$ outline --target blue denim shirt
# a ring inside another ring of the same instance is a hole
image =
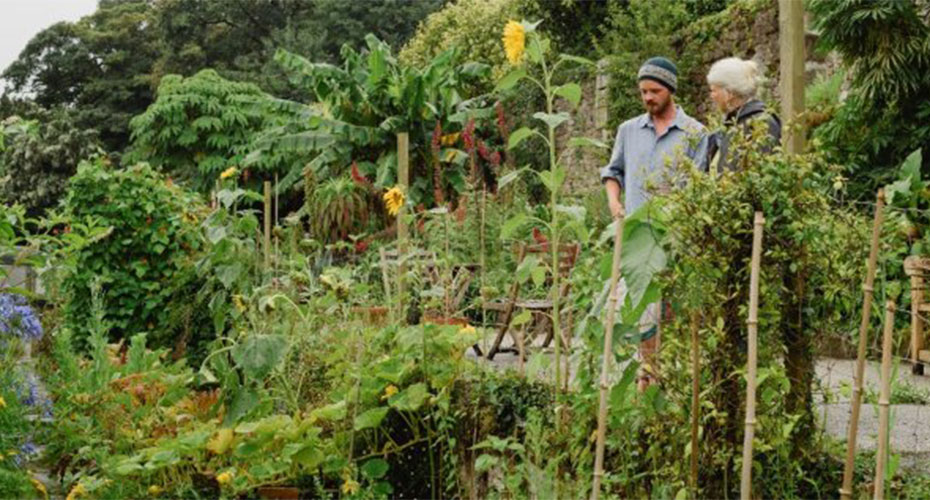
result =
[[[600,171],[602,182],[609,178],[617,180],[624,189],[624,205],[627,214],[631,214],[649,199],[649,194],[646,189],[649,181],[656,183],[663,182],[663,175],[682,155],[694,161],[700,169],[705,170],[708,138],[705,128],[701,123],[687,115],[682,109],[676,105],[676,116],[664,134],[658,138],[650,115],[646,113],[625,122],[619,126],[609,163]]]

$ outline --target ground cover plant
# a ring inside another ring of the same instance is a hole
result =
[[[827,387],[815,368],[824,351],[849,353],[855,343],[872,209],[856,197],[872,185],[835,160],[846,152],[816,141],[803,156],[760,148],[753,133],[732,140],[744,151],[738,172],[709,173],[686,161],[651,188],[652,201],[623,218],[619,274],[627,287],[612,325],[606,323],[616,219],[609,214],[602,188],[579,190],[572,184],[578,151],[607,156],[604,135],[586,133],[584,112],[596,74],[614,76],[603,109],[630,116],[641,111],[632,70],[648,52],[678,53],[687,73],[698,73],[723,31],[772,10],[760,1],[564,2],[476,0],[397,7],[404,31],[354,36],[385,3],[363,14],[343,5],[325,16],[354,34],[338,52],[322,34],[300,34],[330,2],[273,3],[260,12],[247,2],[105,3],[92,19],[48,30],[8,72],[24,88],[39,62],[53,59],[78,72],[70,97],[50,74],[38,75],[39,102],[85,103],[107,81],[131,94],[131,101],[97,133],[82,125],[114,105],[111,98],[80,109],[45,114],[2,102],[26,116],[6,120],[0,136],[0,431],[0,498],[585,498],[726,498],[738,496],[745,409],[749,267],[754,211],[766,215],[759,318],[759,363],[753,494],[757,498],[834,498],[842,477],[844,443],[826,432],[824,406],[844,403],[848,386]],[[910,299],[902,259],[926,254],[927,185],[921,170],[920,136],[907,142],[911,154],[881,175],[889,207],[882,231],[874,300],[898,300],[897,339],[908,328]],[[891,452],[886,492],[897,498],[923,498],[930,479]],[[638,356],[641,314],[656,303],[662,305],[662,347],[648,363]],[[818,82],[817,110],[842,116],[860,106],[835,100],[840,78]],[[875,452],[862,450],[855,458],[855,499],[872,495]],[[901,376],[901,363],[891,396],[891,405],[927,404],[928,391]],[[138,60],[96,64],[109,44],[131,50],[124,28],[140,31]],[[860,95],[876,68],[858,59],[846,70]],[[841,120],[814,133],[828,142],[852,125]],[[488,361],[489,345],[505,326],[504,351]],[[830,20],[832,1],[817,0],[812,13]],[[827,42],[845,46],[845,34],[830,26]],[[565,245],[579,247],[563,276]],[[691,110],[699,81],[681,99]],[[867,388],[865,403],[880,405],[877,390]],[[39,282],[19,277],[26,267],[38,272]],[[702,367],[692,380],[692,346]],[[64,52],[39,50],[68,39]],[[439,9],[412,33],[413,20]],[[597,433],[602,399],[606,434]],[[644,370],[657,382],[638,388]],[[48,176],[28,187],[24,174]],[[693,456],[701,466],[695,478],[688,467]],[[198,22],[214,30],[201,37]]]

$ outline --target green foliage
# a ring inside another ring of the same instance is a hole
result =
[[[376,187],[393,186],[396,178],[396,132],[410,133],[411,185],[408,195],[414,204],[432,202],[433,192],[432,152],[424,147],[431,142],[438,121],[440,132],[450,133],[454,114],[467,106],[465,89],[469,81],[487,75],[487,66],[473,63],[457,64],[454,49],[443,52],[423,68],[410,68],[399,66],[388,45],[373,36],[368,36],[366,50],[358,52],[348,47],[343,51],[344,61],[341,66],[310,62],[300,56],[280,50],[276,57],[299,86],[310,93],[320,105],[312,107],[291,103],[289,108],[296,111],[291,122],[258,138],[258,147],[245,161],[246,166],[258,161],[268,150],[299,151],[316,154],[305,168],[312,169],[318,179],[343,175],[355,161],[361,174],[372,178]],[[440,176],[441,187],[449,185],[460,191],[463,185],[465,154],[454,148],[440,152],[439,157],[452,164]],[[294,168],[282,179],[280,189],[287,189],[300,180],[302,169]],[[459,123],[465,119],[459,114]]]
[[[809,3],[815,24],[821,35],[820,46],[840,53],[852,80],[850,95],[829,121],[816,129],[815,134],[832,161],[846,165],[850,172],[852,195],[858,198],[870,198],[874,189],[890,180],[893,170],[913,149],[930,146],[930,129],[927,125],[930,107],[922,98],[930,88],[930,32],[925,16],[926,3],[920,0],[845,1],[817,0]]]
[[[756,458],[773,478],[762,485],[764,496],[811,496],[799,464],[816,464],[822,459],[816,439],[810,384],[813,379],[813,337],[855,328],[858,284],[867,243],[865,219],[834,204],[832,181],[837,174],[819,157],[762,156],[749,138],[741,146],[749,153],[748,169],[715,177],[691,171],[685,177],[686,187],[671,193],[664,208],[664,225],[670,229],[668,238],[670,269],[663,295],[678,299],[676,319],[663,332],[663,344],[669,339],[662,362],[669,392],[685,399],[692,383],[681,360],[688,359],[689,315],[701,314],[702,387],[714,387],[704,404],[701,464],[711,464],[700,481],[705,494],[722,497],[728,490],[724,477],[716,472],[726,469],[736,472],[741,443],[742,410],[731,394],[743,394],[743,367],[746,345],[744,329],[749,285],[749,267],[754,211],[761,211],[765,218],[760,284],[758,409],[759,423],[756,428]],[[822,480],[808,475],[812,485]],[[820,469],[811,465],[811,475]]]
[[[5,203],[21,203],[30,215],[39,215],[58,204],[66,189],[68,178],[75,173],[79,162],[99,152],[96,132],[79,128],[74,121],[72,114],[65,111],[41,113],[39,120],[23,120],[18,117],[11,117],[4,121],[0,135],[0,193]]]
[[[491,66],[495,78],[503,74],[506,70],[504,53],[501,49],[501,31],[508,20],[519,16],[519,3],[514,0],[459,0],[447,4],[443,9],[429,15],[400,52],[399,59],[402,64],[415,67],[421,67],[426,65],[442,52],[453,46],[458,48],[462,60],[482,62]]]
[[[128,123],[132,116],[144,110],[152,98],[150,68],[157,55],[157,44],[150,16],[154,4],[144,0],[102,1],[95,12],[74,23],[60,22],[40,32],[31,39],[19,56],[3,73],[2,77],[11,83],[14,92],[35,94],[35,102],[46,108],[73,108],[79,128],[96,129],[107,150],[118,151],[124,147],[129,136]]]
[[[313,191],[312,197],[306,200],[304,209],[309,216],[310,237],[324,243],[330,243],[347,240],[350,235],[358,234],[369,228],[369,217],[378,211],[378,206],[374,203],[367,187],[360,185],[346,177],[333,177],[319,184]]]
[[[172,305],[189,300],[186,289],[193,281],[193,260],[199,244],[194,225],[201,206],[194,196],[173,185],[145,164],[115,171],[103,160],[98,159],[81,165],[70,182],[64,210],[74,223],[93,221],[113,229],[106,238],[78,251],[72,272],[65,282],[67,301],[64,306],[65,323],[80,339],[88,335],[90,288],[94,280],[101,280],[104,317],[114,338],[122,338],[142,332],[160,332],[149,340],[155,345],[170,345],[172,328],[170,321]]]
[[[142,114],[131,120],[133,151],[126,159],[131,162],[146,161],[182,179],[188,180],[201,191],[210,190],[223,170],[240,164],[249,150],[250,142],[255,134],[272,123],[273,115],[268,114],[263,103],[269,97],[253,84],[232,82],[221,77],[213,70],[204,70],[186,79],[176,75],[166,75],[161,81],[155,102]],[[255,162],[255,169],[265,174],[263,162]]]

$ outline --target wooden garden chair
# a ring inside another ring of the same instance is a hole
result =
[[[503,350],[500,346],[505,336],[510,333],[514,348],[505,349],[511,352],[518,352],[516,348],[524,340],[516,337],[511,331],[511,323],[515,312],[519,310],[528,310],[535,320],[535,330],[547,332],[542,347],[547,348],[553,339],[554,333],[551,322],[553,303],[551,299],[520,298],[521,282],[515,278],[506,297],[500,300],[492,301],[485,304],[485,310],[497,312],[497,334],[487,355],[487,359],[492,360],[497,353]],[[559,290],[560,304],[565,304],[570,292],[570,274],[580,252],[580,245],[576,243],[561,244],[559,249],[558,270],[561,285]],[[537,255],[543,263],[549,259],[550,251],[548,244],[538,244],[528,245],[520,242],[516,250],[516,260],[518,268],[529,255]],[[565,331],[572,331],[572,307],[565,307],[562,311],[566,313]],[[550,269],[545,283],[551,287],[552,274]],[[563,335],[562,341],[565,348],[569,347],[567,338]],[[534,336],[528,344],[533,344]]]

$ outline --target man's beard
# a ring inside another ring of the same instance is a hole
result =
[[[658,116],[664,114],[668,108],[671,103],[671,98],[661,103],[646,104],[646,108],[650,115],[654,116]]]

